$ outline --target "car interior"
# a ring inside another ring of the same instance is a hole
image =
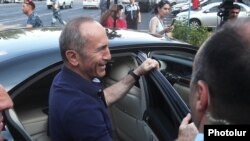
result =
[[[26,130],[21,134],[24,134],[33,141],[50,141],[47,133],[48,127],[48,105],[49,89],[54,77],[59,71],[61,66],[61,62],[41,71],[18,86],[13,93],[14,108],[11,110],[14,114],[10,114],[10,118],[13,118],[13,122]],[[146,78],[141,78],[130,90],[127,95],[109,108],[110,116],[112,120],[114,136],[114,141],[157,141],[162,139],[157,137],[157,134],[153,126],[149,125],[147,121],[147,116],[145,116],[145,111],[147,111],[148,103],[150,101],[147,90],[150,84],[145,83]],[[161,52],[157,52],[150,57],[159,60],[160,66],[160,70],[164,76],[168,79],[175,89],[186,103],[188,106],[189,84],[191,73],[192,60],[188,61],[168,53],[167,55]],[[137,67],[138,63],[136,59],[136,54],[132,53],[124,53],[120,54],[112,54],[112,59],[108,64],[106,76],[103,80],[105,88],[122,79],[128,72],[130,70]],[[13,138],[20,138],[18,134],[15,134],[16,131],[11,131]],[[152,98],[152,101],[162,99],[162,97],[156,96],[159,98]],[[170,132],[171,128],[165,130]],[[155,91],[152,87],[150,91]],[[164,124],[160,125],[164,127]],[[10,131],[12,128],[10,125]]]

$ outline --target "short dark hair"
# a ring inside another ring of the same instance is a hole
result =
[[[239,9],[240,11],[241,7],[237,4],[232,4],[234,5],[230,8],[233,9]]]
[[[35,8],[35,3],[31,0],[24,0],[24,3],[30,5],[32,8],[33,11]]]
[[[232,22],[228,22],[209,39],[202,45],[201,49],[198,53],[196,57],[194,71],[193,69],[191,84],[194,84],[198,82],[198,80],[202,80],[206,82],[209,89],[210,101],[212,108],[212,113],[215,118],[224,119],[236,124],[250,124],[250,85],[250,49],[249,30],[250,19],[238,19]]]
[[[155,4],[153,12],[154,14],[158,14],[158,8],[162,8],[165,4],[169,4],[167,5],[171,6],[170,2],[167,0],[162,0],[160,1],[156,4]]]

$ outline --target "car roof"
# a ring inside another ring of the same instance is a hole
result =
[[[0,31],[0,81],[1,84],[6,87],[7,91],[11,89],[37,72],[41,71],[41,68],[46,68],[55,64],[56,63],[61,62],[61,57],[59,49],[59,37],[62,29],[57,27],[58,28],[51,28],[43,27],[45,28],[31,29],[33,30],[24,29],[20,29]],[[127,30],[116,30],[116,36],[122,35],[118,38],[113,38],[109,40],[109,44],[110,50],[123,49],[127,49],[134,46],[139,45],[143,48],[145,46],[149,47],[151,46],[155,46],[158,44],[176,44],[183,45],[192,47],[191,45],[177,40],[158,38],[146,33]]]
[[[207,6],[202,7],[202,9],[207,9],[214,6],[222,4],[222,2],[214,2],[212,3],[205,5]],[[246,4],[237,2],[234,2],[234,4],[237,4],[245,8],[249,9],[249,8]]]

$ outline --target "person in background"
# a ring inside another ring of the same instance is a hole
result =
[[[105,11],[109,9],[111,1],[112,0],[100,0],[99,7],[101,11],[101,17]]]
[[[53,141],[112,141],[112,131],[111,120],[108,113],[108,107],[110,106],[127,94],[127,93],[135,83],[139,80],[140,76],[145,74],[154,69],[160,68],[156,60],[148,58],[139,66],[133,70],[130,71],[123,79],[111,86],[103,89],[101,82],[101,78],[105,76],[106,72],[106,65],[111,58],[109,47],[109,41],[104,27],[100,23],[89,17],[79,17],[74,19],[67,24],[61,33],[59,44],[61,54],[64,64],[61,69],[61,70],[55,77],[52,83],[49,96],[49,130],[50,136]]]
[[[234,3],[232,7],[229,11],[229,18],[227,19],[232,20],[233,20],[237,19],[240,12],[241,8],[239,5],[235,4]]]
[[[105,11],[103,15],[102,14],[100,22],[104,27],[113,28],[114,26],[114,19],[116,15],[116,28],[123,29],[127,29],[127,26],[126,21],[123,17],[122,12],[123,7],[122,5],[118,5],[114,4],[111,9],[112,10],[109,10]]]
[[[199,135],[189,134],[190,130],[182,127],[189,127],[189,121],[191,116],[184,118],[185,122],[182,123],[180,127],[178,141],[184,137],[182,136],[189,135],[200,140],[204,140],[204,125],[250,125],[250,86],[249,88],[250,80],[250,42],[249,38],[250,34],[250,19],[246,18],[247,19],[238,19],[226,23],[207,40],[198,51],[195,57],[194,62],[191,82],[190,85],[191,93],[189,99],[189,104],[191,111],[192,119],[199,131]]]
[[[26,24],[26,28],[35,28],[43,26],[43,25],[42,21],[38,15],[34,10],[35,10],[35,3],[31,0],[25,0],[22,6],[22,10],[24,14],[28,16],[28,19]]]
[[[220,28],[225,22],[229,21],[229,22],[233,20],[237,19],[240,12],[241,8],[239,5],[235,4],[233,4],[232,7],[230,7],[228,11],[228,15],[227,19],[221,22],[219,26]]]
[[[53,12],[51,25],[54,26],[57,20],[63,25],[66,25],[66,23],[62,18],[62,16],[60,10],[60,6],[58,0],[51,0],[52,2],[52,10]]]
[[[128,29],[132,29],[137,30],[138,26],[138,23],[141,23],[141,16],[140,9],[139,5],[135,3],[135,0],[130,0],[130,3],[129,4],[125,6],[125,14],[126,18],[127,26]]]
[[[8,94],[2,85],[0,85],[0,131],[2,131],[4,127],[3,119],[3,115],[2,115],[4,110],[8,109],[13,107],[13,102]],[[0,137],[0,141],[4,141],[4,138],[1,132]]]
[[[163,23],[165,17],[170,13],[170,2],[165,0],[162,0],[157,3],[155,7],[153,13],[155,14],[151,19],[149,23],[149,32],[153,34],[164,35],[171,36],[171,33],[174,27],[173,28],[173,24],[172,26],[165,27],[164,22]]]

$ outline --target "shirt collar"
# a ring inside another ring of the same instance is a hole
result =
[[[101,90],[102,92],[102,85],[100,81],[98,82],[96,77],[93,83],[93,81],[89,81],[83,78],[79,75],[71,70],[65,66],[62,67],[62,72],[67,79],[71,80],[71,85],[76,89],[80,90],[85,93],[87,94],[94,95],[98,95]]]

